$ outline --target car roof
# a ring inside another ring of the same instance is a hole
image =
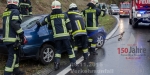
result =
[[[41,15],[37,15],[27,16],[23,17],[22,22],[23,22],[31,18],[42,16],[40,17],[45,17],[49,14],[43,14]]]

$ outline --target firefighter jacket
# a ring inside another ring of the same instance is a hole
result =
[[[22,20],[21,19],[19,11],[17,6],[15,5],[8,5],[5,11],[4,11],[2,15],[3,17],[3,42],[6,43],[11,43],[16,42],[17,38],[18,40],[17,35],[22,33],[23,31],[21,27],[20,26]]]
[[[74,37],[77,36],[83,35],[87,35],[85,25],[84,19],[83,19],[81,14],[77,11],[68,11],[67,14],[70,20],[72,28],[72,34]]]
[[[49,26],[52,26],[53,34],[54,39],[57,40],[66,39],[70,39],[70,36],[69,31],[71,34],[72,31],[71,24],[69,19],[67,15],[68,14],[62,13],[62,10],[60,9],[54,9],[51,14],[46,17],[45,18],[41,25],[44,25],[49,24]]]
[[[86,29],[91,31],[99,29],[98,28],[98,17],[99,17],[101,13],[99,9],[95,7],[95,5],[91,3],[90,3],[86,6],[90,6],[88,8],[82,11],[83,16],[85,17],[86,23]]]
[[[30,0],[25,0],[27,1],[21,0],[20,0],[19,7],[20,13],[24,16],[32,15],[32,8]]]

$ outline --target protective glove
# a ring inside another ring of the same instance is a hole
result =
[[[19,34],[19,38],[20,38],[21,45],[24,45],[25,38],[24,37],[24,32],[23,32]]]
[[[42,24],[38,21],[36,21],[37,26],[40,27],[41,25]]]

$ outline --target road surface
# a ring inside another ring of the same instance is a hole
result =
[[[97,52],[100,54],[96,55],[90,55],[89,59],[79,64],[77,69],[69,71],[66,75],[84,75],[82,74],[89,75],[150,75],[150,43],[149,43],[146,41],[150,39],[150,29],[146,26],[140,26],[139,28],[135,29],[134,30],[130,24],[129,26],[128,19],[129,18],[120,18],[119,29],[113,34],[116,35],[124,31],[125,31],[124,35],[121,41],[117,41],[119,37],[113,38],[109,40],[106,41],[104,46],[103,47],[103,48],[97,50]],[[66,67],[65,65],[61,70],[50,73],[50,75],[53,75],[60,74],[60,72],[63,72]],[[117,17],[119,17],[118,15]]]

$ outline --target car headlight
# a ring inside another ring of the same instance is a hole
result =
[[[141,17],[142,15],[138,13],[137,16],[137,17]]]

